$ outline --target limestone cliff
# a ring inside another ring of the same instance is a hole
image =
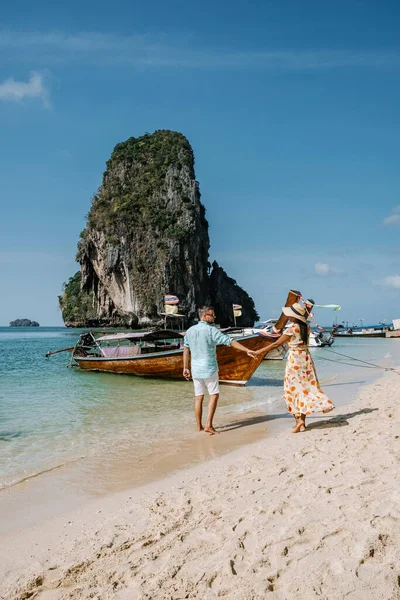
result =
[[[108,162],[101,186],[94,197],[78,247],[77,259],[82,271],[73,276],[65,286],[59,301],[65,323],[70,326],[88,325],[141,327],[161,323],[159,313],[163,311],[164,293],[176,294],[180,299],[179,311],[187,315],[186,326],[197,317],[197,308],[213,299],[210,290],[208,253],[209,249],[208,223],[205,217],[205,209],[200,200],[199,185],[195,178],[193,153],[189,142],[182,134],[165,129],[137,138],[131,138],[116,146]]]
[[[252,326],[259,317],[257,313],[253,299],[240,287],[234,279],[230,278],[224,270],[214,261],[212,266],[213,268],[210,277],[210,293],[215,309],[217,322],[226,325],[234,325],[233,309],[232,308],[233,304],[240,304],[242,307],[242,315],[236,319],[238,326]]]

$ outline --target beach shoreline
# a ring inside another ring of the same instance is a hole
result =
[[[0,578],[3,582],[2,594],[5,599],[31,597],[47,599],[95,597],[100,598],[213,598],[224,595],[233,598],[264,598],[267,593],[273,598],[305,598],[319,597],[388,599],[399,597],[397,550],[400,535],[395,529],[400,517],[398,483],[399,439],[396,435],[399,423],[398,374],[387,374],[363,388],[353,404],[339,408],[330,418],[316,415],[310,420],[310,431],[293,436],[287,423],[287,435],[276,434],[142,487],[111,494],[3,537]],[[300,579],[305,571],[306,581]]]
[[[167,445],[164,438],[160,443],[151,440],[151,452],[145,452],[135,444],[118,452],[113,451],[110,455],[103,453],[97,456],[83,456],[33,476],[28,476],[23,481],[0,490],[0,536],[8,535],[33,525],[38,521],[58,516],[73,509],[77,510],[96,499],[106,497],[120,491],[132,490],[166,478],[171,475],[270,437],[290,431],[293,419],[286,410],[283,398],[269,403],[266,396],[266,404],[237,412],[234,405],[222,405],[217,409],[216,427],[224,435],[210,436],[204,433],[195,433],[194,414],[192,431],[184,437],[173,437]],[[348,372],[346,377],[332,378],[323,382],[323,387],[337,406],[343,406],[354,400],[361,387],[380,375],[376,373],[368,378],[360,379],[356,370]],[[232,392],[232,388],[223,387],[222,398]],[[251,385],[248,389],[251,398]]]

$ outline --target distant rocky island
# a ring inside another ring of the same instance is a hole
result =
[[[65,325],[71,327],[89,326],[112,327],[145,327],[159,325],[163,322],[160,312],[164,310],[164,294],[174,294],[180,299],[179,312],[185,315],[185,326],[191,325],[197,316],[197,307],[209,303],[214,305],[219,325],[234,325],[232,304],[242,304],[242,315],[237,321],[242,325],[252,325],[258,318],[253,299],[215,261],[211,264],[209,258],[210,243],[205,208],[200,200],[199,184],[195,179],[193,151],[186,137],[180,133],[167,130],[159,130],[137,138],[132,137],[116,146],[107,163],[101,186],[93,198],[86,225],[80,236],[76,258],[81,268],[63,286],[63,292],[59,297],[59,303]]]
[[[11,327],[39,327],[40,325],[39,323],[35,321],[31,321],[30,319],[17,319],[15,320],[10,322],[9,325]]]

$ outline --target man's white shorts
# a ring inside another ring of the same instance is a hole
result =
[[[194,390],[195,396],[205,395],[204,394],[207,388],[209,395],[219,394],[219,375],[217,370],[211,377],[205,378],[194,378],[193,376]]]

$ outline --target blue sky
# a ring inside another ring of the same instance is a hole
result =
[[[3,7],[0,28],[0,132],[1,219],[0,224],[0,325],[6,325],[13,318],[28,317],[46,325],[63,324],[56,302],[63,282],[76,272],[75,251],[92,196],[100,184],[105,164],[116,142],[162,128],[182,131],[190,140],[196,156],[196,172],[210,225],[211,256],[252,295],[262,319],[277,315],[290,287],[321,303],[341,303],[338,320],[375,322],[400,317],[400,188],[399,153],[400,95],[400,9],[397,2],[254,2],[126,2],[71,2],[67,3],[23,2]],[[334,314],[320,311],[316,315],[318,321],[329,325]]]

